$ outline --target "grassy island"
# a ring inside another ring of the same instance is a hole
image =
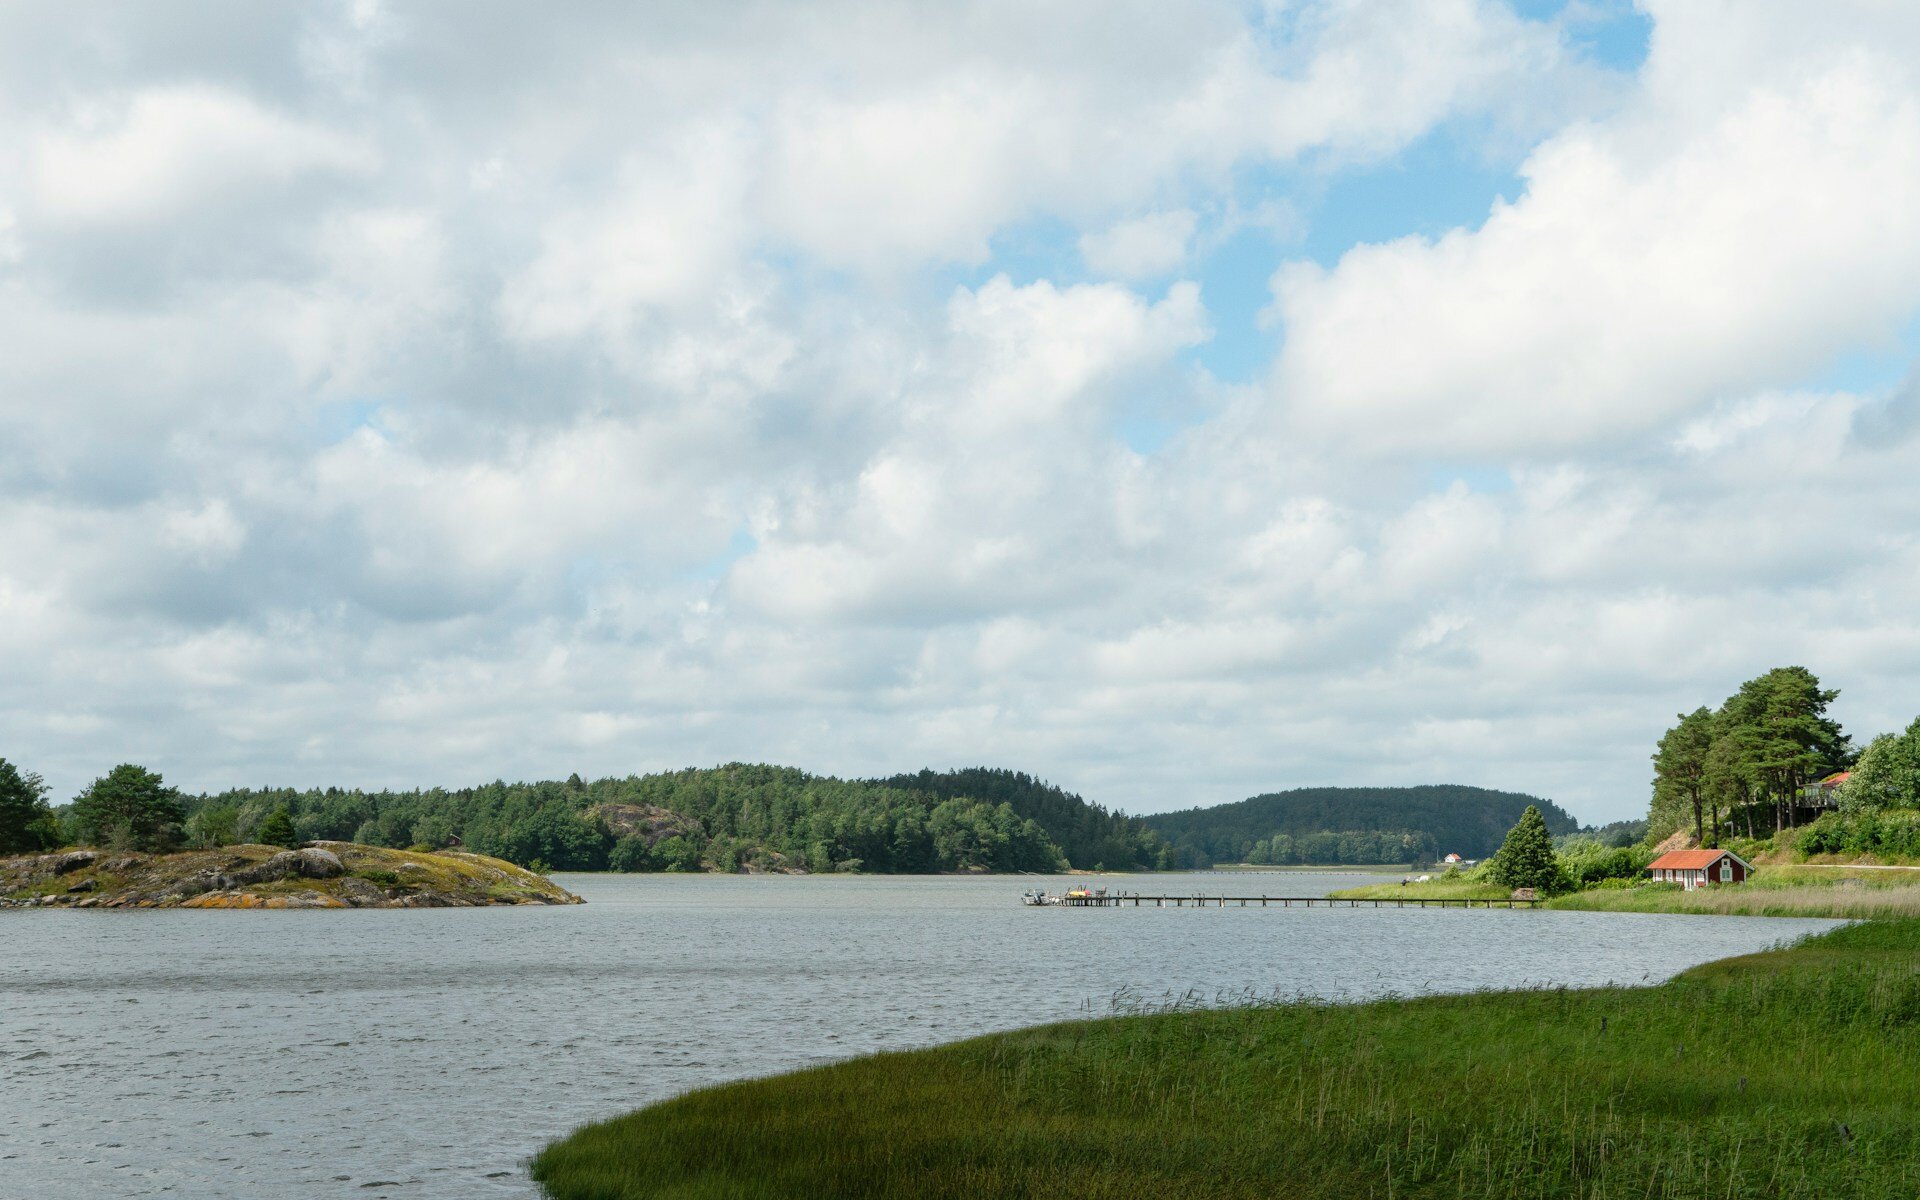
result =
[[[532,1171],[556,1200],[818,1197],[1069,1197],[1079,1200],[1401,1197],[1907,1197],[1920,1188],[1920,919],[1856,924],[1784,949],[1703,965],[1657,987],[1491,992],[1344,1005],[1305,1003],[1111,1018],[1003,1034],[923,1051],[879,1055],[783,1076],[707,1089],[581,1130],[538,1155]]]
[[[580,899],[538,875],[499,859],[456,851],[415,852],[320,841],[293,851],[270,845],[247,844],[169,854],[151,854],[84,849],[0,859],[0,906],[99,908],[347,908],[468,907],[497,904],[573,904]]]

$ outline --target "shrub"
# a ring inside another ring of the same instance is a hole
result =
[[[1895,857],[1920,857],[1920,813],[1912,810],[1865,810],[1852,813],[1827,813],[1808,825],[1785,836],[1788,844],[1806,854],[1865,854]]]

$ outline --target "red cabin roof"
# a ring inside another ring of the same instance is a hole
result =
[[[1714,849],[1669,851],[1649,864],[1649,870],[1702,870],[1724,856],[1735,857],[1729,851]]]

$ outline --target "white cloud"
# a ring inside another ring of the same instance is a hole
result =
[[[1666,64],[1724,55],[1724,38],[1759,16],[1743,12],[1731,25],[1661,33],[1649,91],[1616,119],[1573,126],[1538,148],[1522,170],[1528,189],[1515,203],[1497,205],[1480,228],[1354,248],[1332,270],[1292,263],[1274,277],[1276,309],[1287,332],[1273,387],[1302,428],[1352,449],[1424,454],[1529,455],[1618,443],[1757,388],[1795,382],[1852,348],[1886,341],[1920,302],[1920,101],[1892,46],[1864,46],[1790,62],[1752,60],[1712,104]]]
[[[202,205],[227,210],[237,198],[286,189],[302,177],[317,172],[365,173],[375,168],[375,154],[358,140],[318,124],[278,113],[245,96],[201,83],[147,89],[125,98],[83,106],[70,124],[42,133],[33,150],[32,193],[37,212],[50,223],[106,223],[147,222],[179,217]]]
[[[1101,231],[1084,235],[1079,239],[1079,248],[1090,269],[1099,274],[1126,279],[1149,278],[1175,270],[1186,260],[1198,220],[1192,210],[1182,208],[1121,220]]]

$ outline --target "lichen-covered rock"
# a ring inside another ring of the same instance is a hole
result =
[[[345,874],[345,867],[340,857],[328,850],[316,847],[307,847],[277,854],[266,864],[270,868],[278,867],[284,872],[283,876],[292,875],[313,879],[327,879]]]
[[[91,850],[79,850],[51,856],[50,870],[53,875],[63,875],[92,865],[98,858],[97,853]]]

